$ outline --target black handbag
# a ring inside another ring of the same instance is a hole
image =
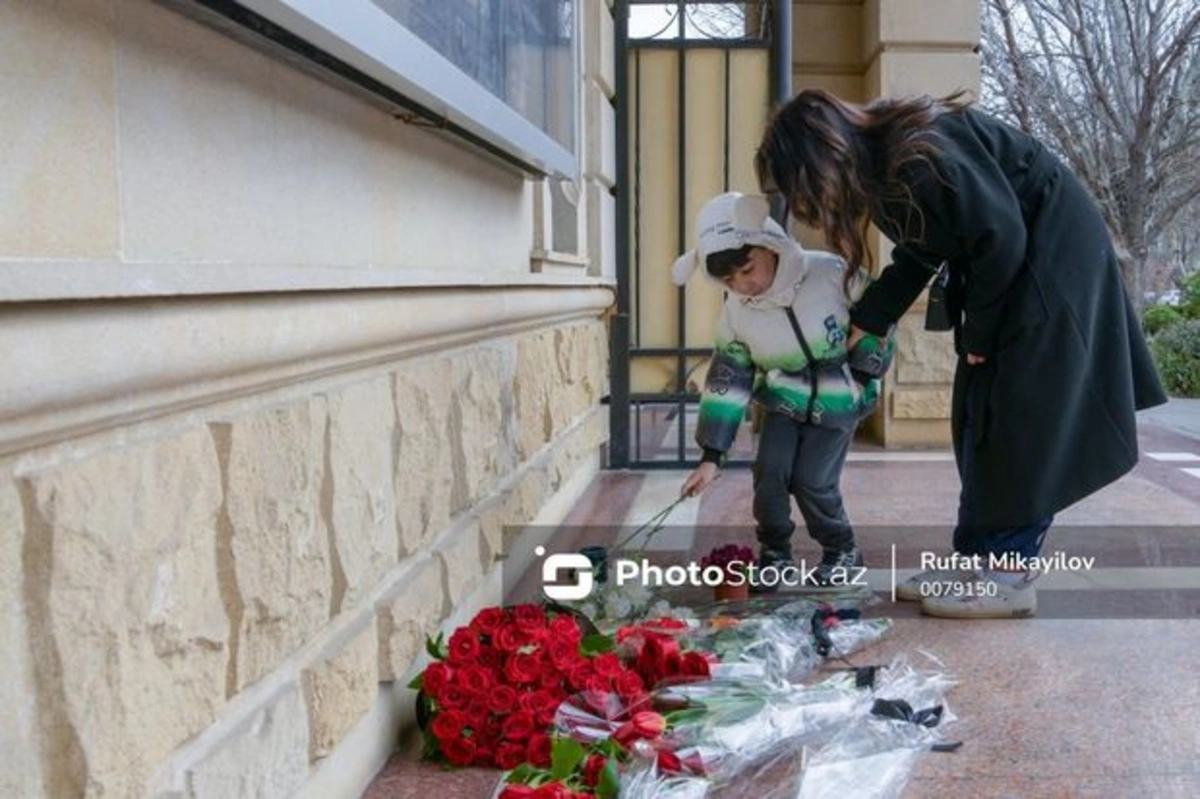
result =
[[[924,326],[926,331],[945,331],[952,330],[954,326],[947,302],[947,294],[950,277],[949,262],[943,260],[935,273],[929,288],[926,315]]]

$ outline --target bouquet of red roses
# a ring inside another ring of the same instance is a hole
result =
[[[549,767],[552,754],[549,732],[560,704],[572,693],[586,691],[617,694],[633,704],[644,701],[646,687],[637,673],[624,667],[612,649],[614,641],[606,636],[584,636],[574,615],[548,611],[537,605],[529,604],[506,608],[492,607],[481,610],[466,627],[457,628],[446,643],[441,635],[426,644],[433,661],[409,685],[419,691],[419,701],[424,707],[425,756],[457,766],[472,765],[512,769],[526,762],[538,767]]]

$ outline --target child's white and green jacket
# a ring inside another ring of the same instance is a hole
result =
[[[833,253],[803,250],[770,216],[766,198],[729,193],[714,198],[704,207],[698,220],[699,246],[676,260],[672,277],[682,286],[697,266],[727,294],[715,337],[714,352],[701,398],[696,440],[705,451],[705,460],[718,460],[731,446],[750,401],[803,422],[826,427],[852,428],[877,405],[881,377],[890,365],[896,343],[891,330],[888,337],[865,336],[851,352],[847,350],[851,304],[843,287],[844,261]],[[709,254],[750,244],[771,249],[779,256],[775,279],[766,293],[752,297],[740,295],[708,275],[703,265]],[[862,271],[850,290],[852,300],[860,296],[867,282]]]

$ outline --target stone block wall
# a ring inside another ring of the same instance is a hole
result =
[[[480,592],[505,557],[501,526],[528,522],[574,474],[596,468],[598,450],[606,438],[607,415],[597,402],[607,389],[606,329],[598,316],[407,357],[315,385],[291,385],[292,399],[268,393],[244,397],[233,407],[217,402],[96,434],[9,453],[0,485],[0,560],[6,615],[3,631],[5,720],[0,725],[6,753],[0,796],[284,797],[294,795],[381,699],[381,683],[408,680],[425,638]]]

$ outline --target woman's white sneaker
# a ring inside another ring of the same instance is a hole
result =
[[[967,570],[927,570],[918,573],[897,584],[896,589],[896,596],[898,600],[919,602],[937,592],[943,593],[954,590],[953,586],[969,583],[979,579],[974,571]]]

